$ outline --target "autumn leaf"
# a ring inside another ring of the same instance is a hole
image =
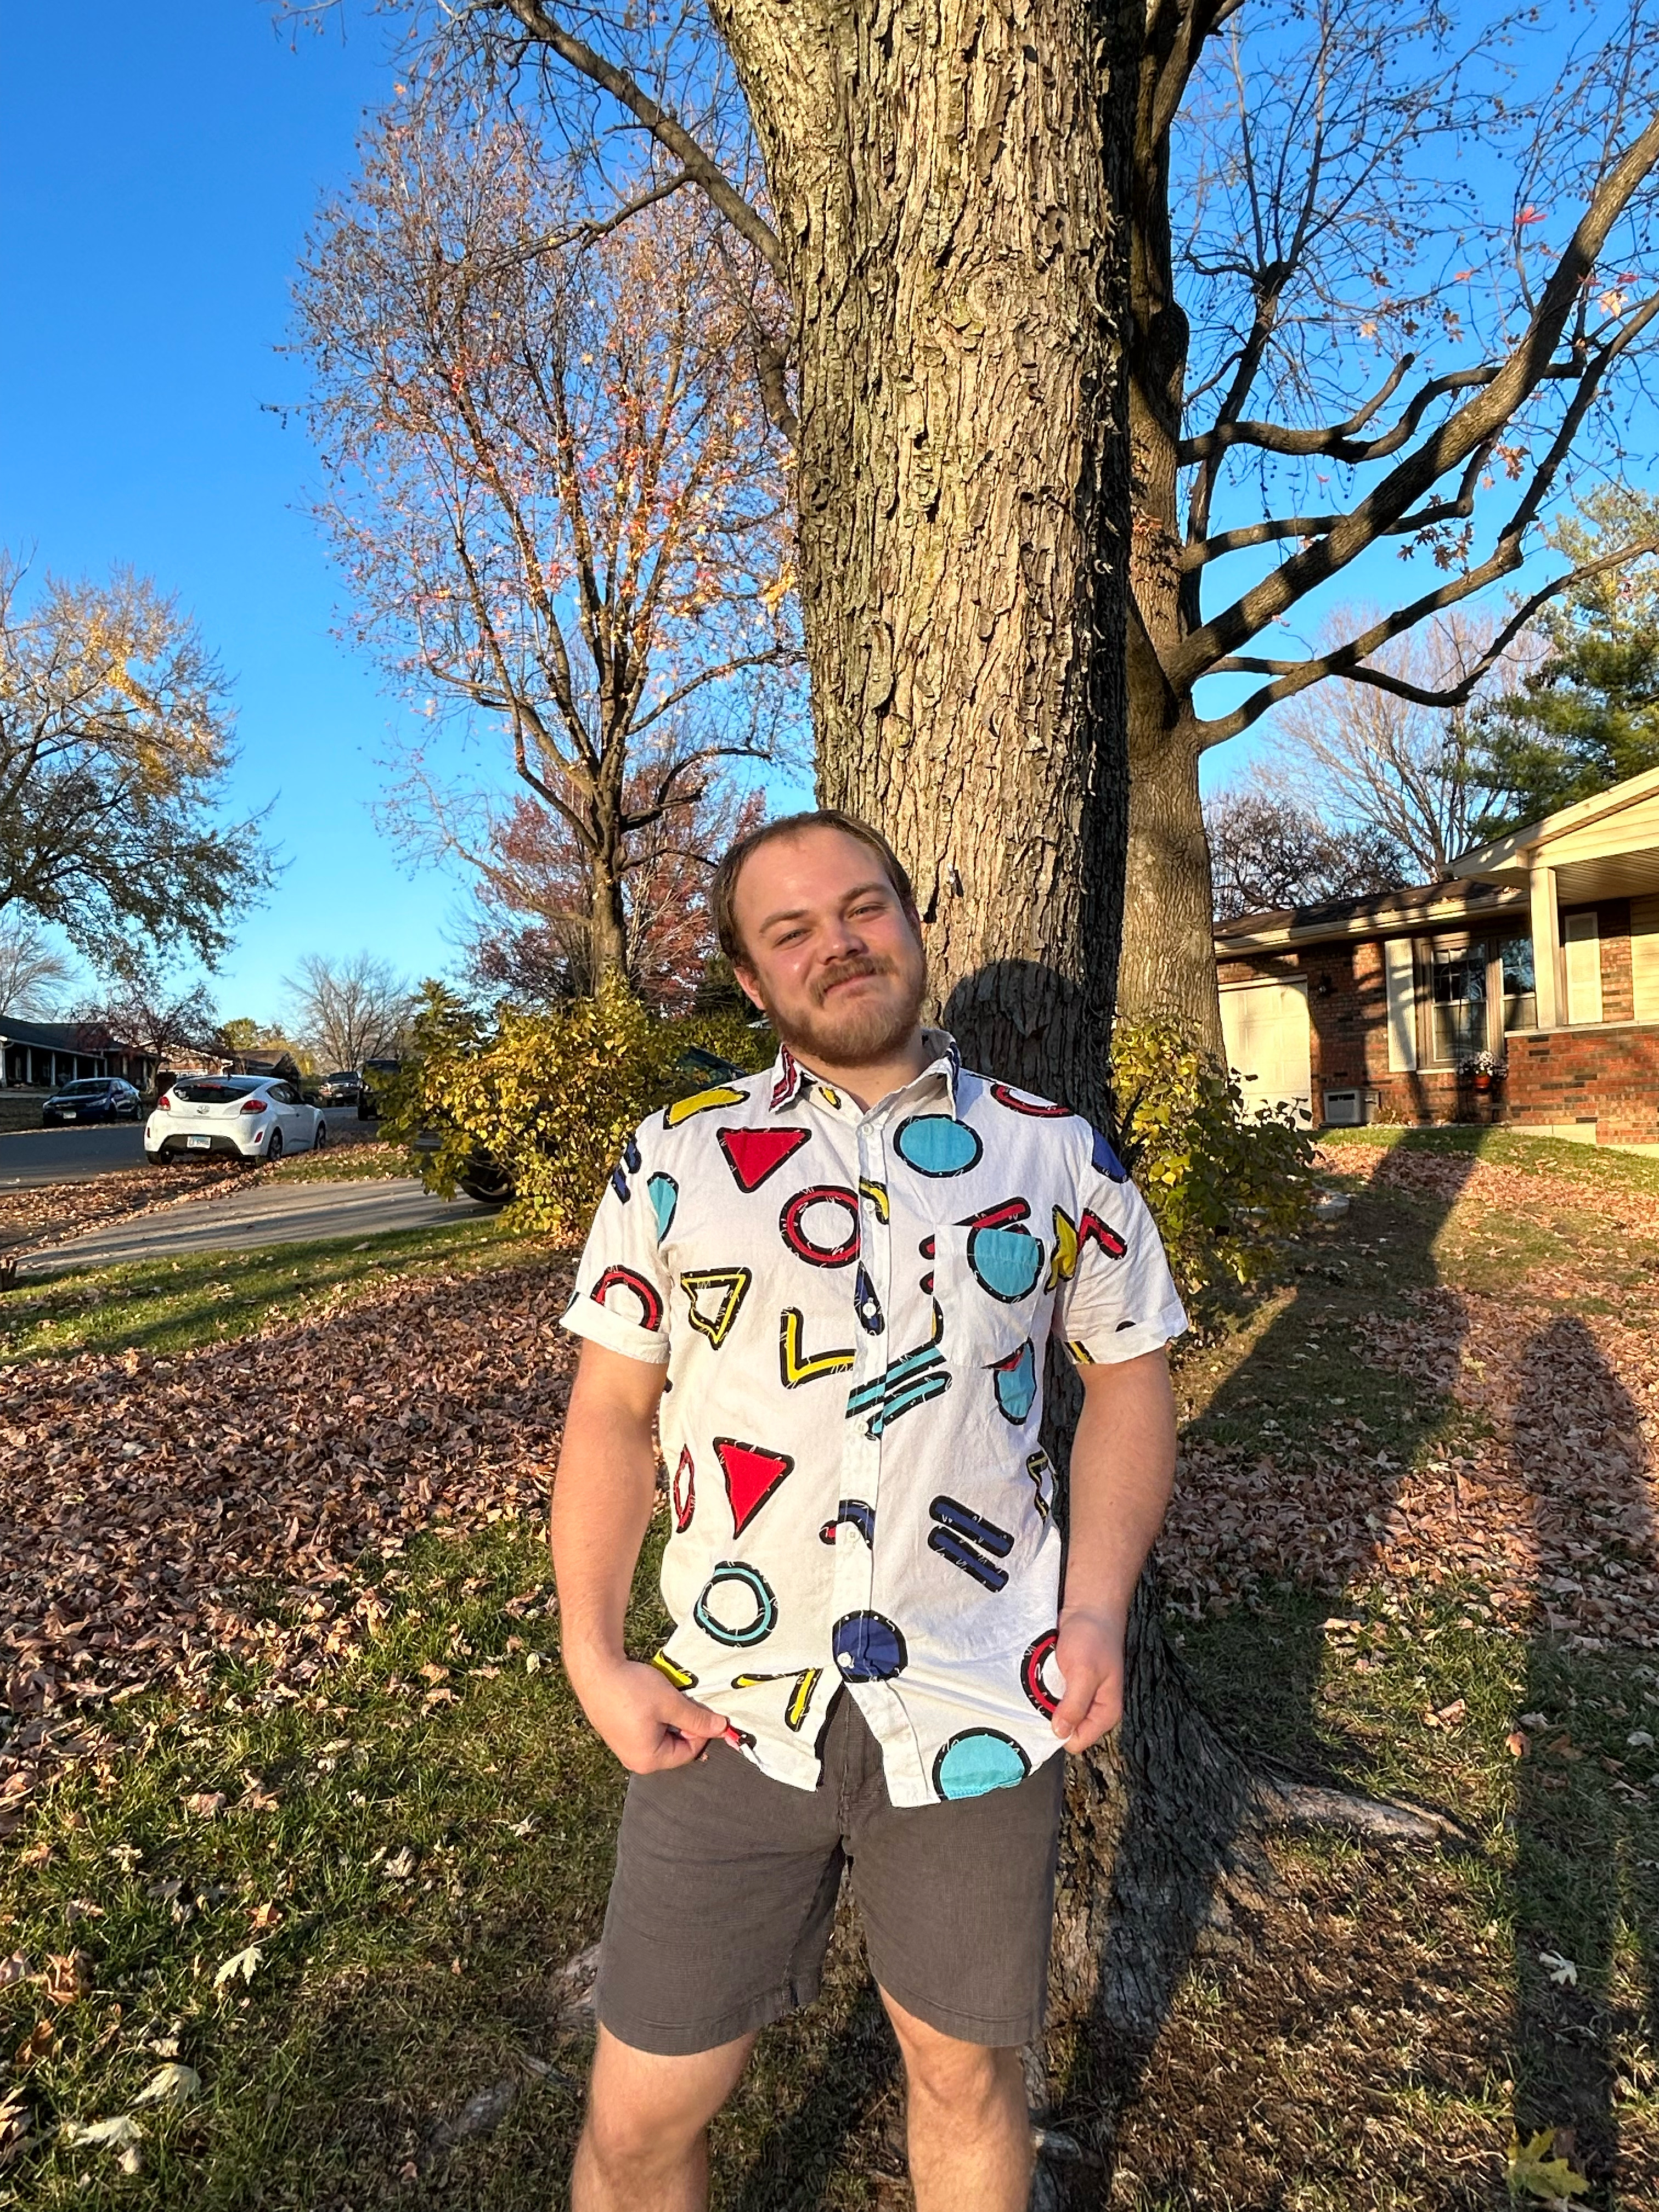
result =
[[[52,2021],[44,2018],[37,2021],[33,2029],[14,2052],[13,2065],[19,2071],[26,2070],[50,2051],[55,2039],[55,2030]]]
[[[255,1944],[248,1946],[234,1954],[217,1968],[214,1976],[214,1986],[216,1990],[239,1978],[249,1983],[261,1963],[263,1954],[261,1947]]]
[[[64,2007],[80,2001],[93,1986],[93,1963],[89,1954],[78,1948],[68,1954],[56,1955],[48,1958],[44,1980],[45,1993],[48,2002]]]
[[[1559,1986],[1577,1986],[1577,1972],[1576,1962],[1555,1952],[1547,1950],[1540,1953],[1540,1962],[1545,1968],[1552,1983]]]
[[[1557,2130],[1547,2129],[1536,2131],[1523,2146],[1517,2133],[1512,2134],[1508,2155],[1506,2178],[1511,2194],[1527,2195],[1558,2208],[1588,2191],[1589,2183],[1582,2174],[1574,2172],[1565,2156],[1552,2156]]]
[[[131,2174],[141,2171],[143,2130],[131,2114],[122,2114],[106,2119],[85,2124],[68,2122],[63,2125],[62,2138],[70,2148],[100,2148],[117,2150],[121,2171]]]
[[[187,2064],[177,2062],[161,2065],[134,2099],[135,2105],[155,2103],[171,2107],[183,2105],[196,2096],[202,2087],[199,2074]]]
[[[201,1791],[188,1795],[183,1802],[185,1811],[193,1815],[205,1819],[213,1819],[224,1810],[228,1802],[225,1793]]]

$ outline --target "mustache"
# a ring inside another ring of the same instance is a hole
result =
[[[821,1006],[829,991],[842,982],[866,976],[890,975],[896,972],[893,962],[867,955],[856,957],[840,963],[820,976],[813,987],[813,998]]]

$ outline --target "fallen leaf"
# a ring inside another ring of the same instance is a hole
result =
[[[1550,2155],[1554,2147],[1557,2130],[1547,2129],[1536,2131],[1524,2146],[1516,2133],[1512,2135],[1508,2154],[1506,2179],[1511,2193],[1525,2193],[1556,2206],[1587,2192],[1589,2185],[1584,2176],[1573,2171],[1565,2157]]]
[[[1577,1986],[1577,1969],[1574,1961],[1552,1950],[1540,1953],[1540,1962],[1547,1970],[1551,1982],[1559,1986]]]
[[[121,2171],[132,2174],[141,2171],[143,2130],[131,2114],[119,2114],[110,2118],[86,2124],[65,2122],[62,2130],[63,2141],[70,2148],[105,2148],[118,2151]]]
[[[283,1916],[280,1909],[272,1902],[264,1902],[258,1905],[251,1915],[251,1924],[256,1931],[264,1932],[273,1930],[283,1923]]]
[[[1655,1747],[1655,1740],[1652,1735],[1646,1730],[1638,1729],[1629,1733],[1626,1740],[1627,1747],[1652,1750]]]
[[[64,2007],[78,2002],[93,1986],[93,1963],[89,1954],[78,1948],[68,1954],[48,1957],[44,1979],[45,1994],[49,2002]]]
[[[23,2148],[28,2137],[32,2118],[30,2108],[24,2100],[24,2092],[19,2087],[11,2090],[0,2103],[0,2166],[7,2163]]]
[[[1528,1738],[1518,1729],[1510,1733],[1505,1739],[1505,1748],[1513,1758],[1520,1759],[1525,1756],[1528,1747]]]
[[[157,2103],[170,2106],[181,2106],[197,2095],[202,2087],[199,2075],[189,2064],[173,2063],[160,2067],[133,2100],[135,2104]]]
[[[262,1948],[256,1944],[248,1946],[234,1954],[220,1966],[215,1972],[213,1985],[217,1989],[239,1978],[250,1983],[262,1960]]]
[[[225,1809],[228,1801],[224,1792],[203,1792],[189,1794],[183,1801],[185,1810],[191,1814],[207,1819],[215,1818]]]
[[[386,1858],[382,1864],[381,1872],[387,1878],[399,1881],[407,1879],[415,1871],[418,1857],[411,1846],[405,1844]]]
[[[44,2018],[38,2021],[29,2034],[16,2049],[13,2057],[13,2066],[19,2071],[25,2070],[49,2052],[55,2039],[55,2030],[52,2022]]]
[[[0,1989],[6,1988],[27,1977],[29,1970],[27,1957],[20,1952],[13,1954],[0,1963]]]

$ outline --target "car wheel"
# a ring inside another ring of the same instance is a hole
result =
[[[282,1158],[283,1151],[283,1133],[279,1128],[273,1128],[270,1133],[265,1156],[268,1162],[275,1162]]]
[[[313,1145],[313,1151],[319,1151],[325,1148],[329,1141],[326,1126],[323,1120],[319,1117],[316,1122]]]
[[[153,1151],[146,1147],[144,1155],[147,1164],[156,1166],[165,1164],[168,1157],[163,1151],[158,1150]]]

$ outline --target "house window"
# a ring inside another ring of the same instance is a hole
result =
[[[1431,1065],[1455,1066],[1488,1047],[1488,951],[1485,944],[1432,947],[1430,1002],[1428,1008],[1428,1060]]]
[[[1506,939],[1498,948],[1504,1033],[1535,1028],[1538,1021],[1533,948],[1529,935]]]

